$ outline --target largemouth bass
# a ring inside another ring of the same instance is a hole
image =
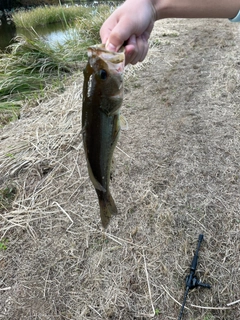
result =
[[[109,190],[110,172],[113,154],[120,132],[120,126],[119,113],[123,98],[123,73],[125,56],[123,52],[111,52],[106,50],[104,45],[98,45],[88,48],[88,62],[84,72],[83,98],[82,113],[82,132],[84,148],[87,162],[89,176],[95,188],[99,200],[101,221],[104,228],[108,226],[111,216],[117,213],[117,208]]]

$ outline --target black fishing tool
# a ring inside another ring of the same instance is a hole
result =
[[[203,240],[203,236],[204,235],[200,234],[198,240],[197,250],[196,251],[193,258],[190,269],[190,273],[186,278],[185,291],[183,303],[182,305],[178,319],[179,320],[183,319],[182,318],[185,305],[189,290],[193,289],[199,286],[202,287],[210,289],[212,287],[208,284],[206,284],[199,281],[196,276],[195,273],[197,266],[198,258],[198,254],[202,240]]]

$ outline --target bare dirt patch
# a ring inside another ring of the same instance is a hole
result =
[[[73,78],[62,93],[55,93],[43,101],[36,101],[36,106],[29,108],[26,103],[19,120],[2,128],[0,134],[0,190],[14,190],[14,200],[11,208],[4,206],[0,207],[0,236],[7,249],[0,251],[0,319],[124,319],[177,319],[184,293],[185,277],[188,273],[199,234],[203,233],[205,237],[200,253],[197,275],[202,281],[212,284],[212,290],[197,289],[190,292],[183,319],[227,320],[240,319],[240,303],[226,305],[240,299],[239,279],[240,269],[240,195],[239,165],[240,161],[240,36],[239,25],[220,20],[168,20],[156,23],[147,60],[142,64],[126,69],[124,103],[122,112],[128,122],[128,130],[123,131],[115,154],[116,166],[111,187],[112,193],[121,214],[113,218],[105,234],[101,229],[97,197],[88,177],[81,137],[81,95],[83,78],[81,73]]]

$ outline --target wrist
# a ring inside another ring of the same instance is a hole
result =
[[[149,0],[151,1],[154,8],[155,14],[155,21],[158,20],[168,18],[172,18],[177,17],[179,9],[182,10],[184,10],[184,3],[179,2],[179,0],[173,1],[175,0]]]
[[[164,0],[148,0],[151,4],[153,9],[154,15],[154,21],[156,21],[160,19],[167,18],[164,15],[165,7]]]

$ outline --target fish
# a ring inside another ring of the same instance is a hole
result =
[[[104,44],[99,44],[88,48],[88,61],[84,71],[84,78],[82,100],[82,136],[89,177],[96,191],[99,203],[101,222],[104,229],[108,227],[112,215],[116,215],[118,212],[117,208],[109,188],[113,155],[120,133],[120,110],[123,100],[123,76],[125,61],[125,57],[124,50],[117,52],[113,52],[106,50]]]

